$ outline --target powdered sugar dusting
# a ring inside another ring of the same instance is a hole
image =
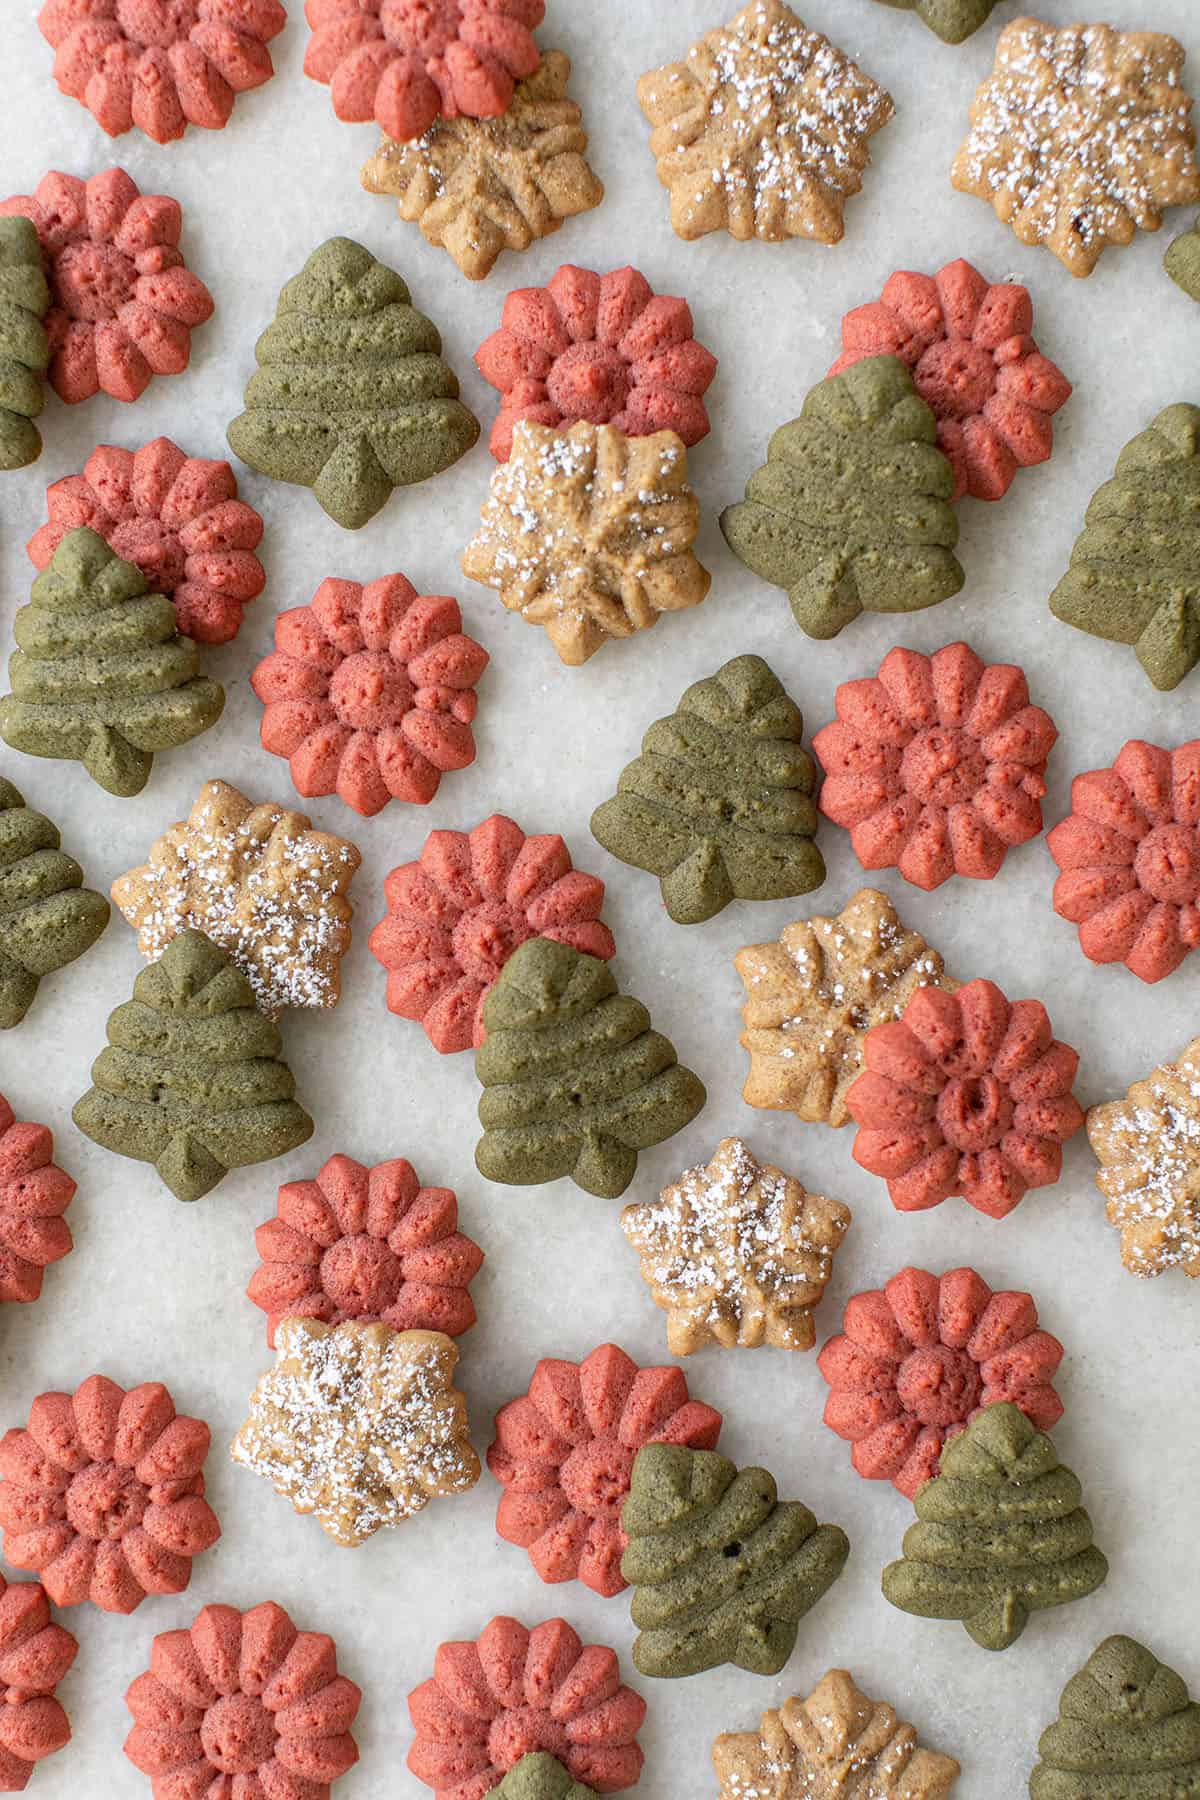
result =
[[[1150,1278],[1175,1267],[1200,1277],[1200,1041],[1194,1040],[1177,1062],[1160,1065],[1146,1080],[1133,1084],[1125,1100],[1094,1108],[1088,1118],[1089,1139],[1101,1164],[1096,1183],[1108,1198],[1108,1217],[1122,1232],[1122,1260],[1133,1273]]]

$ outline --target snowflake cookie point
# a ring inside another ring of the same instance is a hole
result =
[[[470,1443],[465,1398],[452,1384],[458,1353],[453,1340],[438,1330],[394,1330],[384,1323],[350,1319],[333,1326],[312,1318],[287,1317],[278,1325],[276,1366],[261,1377],[251,1397],[249,1417],[233,1441],[232,1460],[266,1479],[302,1514],[312,1514],[335,1544],[356,1548],[380,1529],[395,1527],[437,1498],[465,1491],[476,1484],[482,1471]]]
[[[73,1664],[79,1647],[73,1634],[52,1621],[47,1593],[39,1582],[10,1582],[0,1573],[0,1667],[3,1671],[3,1729],[0,1733],[0,1794],[24,1791],[38,1763],[63,1748],[72,1737],[67,1715],[55,1692]]]
[[[72,1236],[64,1217],[76,1191],[76,1181],[53,1161],[54,1137],[45,1125],[18,1121],[9,1102],[0,1094],[0,1303],[30,1303],[40,1298],[44,1269],[67,1255],[73,1248]]]
[[[1200,1278],[1200,1037],[1188,1044],[1178,1057],[1155,1068],[1147,1077],[1131,1084],[1124,1098],[1089,1109],[1086,1130],[1099,1166],[1093,1179],[1106,1200],[1108,1220],[1120,1233],[1122,1263],[1132,1274],[1152,1278],[1178,1267],[1189,1277]]]
[[[833,1259],[851,1223],[851,1211],[841,1203],[807,1191],[797,1179],[772,1166],[760,1164],[742,1138],[724,1138],[709,1163],[688,1170],[654,1201],[631,1203],[622,1210],[621,1223],[657,1305],[667,1313],[668,1347],[673,1355],[687,1355],[704,1346],[756,1348],[764,1344],[788,1350],[809,1351],[815,1342],[814,1315],[832,1271]]]

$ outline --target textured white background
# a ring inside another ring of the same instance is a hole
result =
[[[238,103],[230,128],[159,148],[135,132],[115,145],[54,87],[32,0],[5,0],[3,192],[28,191],[49,167],[87,175],[119,159],[146,191],[169,191],[184,204],[186,256],[217,299],[185,377],[157,380],[132,411],[102,396],[71,411],[49,397],[41,463],[1,484],[3,641],[31,580],[23,543],[44,517],[45,483],[79,468],[97,441],[134,446],[164,432],[198,455],[218,455],[280,285],[330,233],[352,234],[404,273],[487,431],[496,403],[470,361],[512,286],[544,282],[563,259],[603,269],[634,261],[658,290],[685,294],[721,368],[708,397],[714,432],[691,456],[714,587],[704,607],[567,671],[544,639],[457,572],[493,465],[483,443],[434,485],[399,494],[358,536],[343,533],[305,492],[243,474],[243,494],[265,514],[268,584],[236,642],[209,658],[229,697],[220,726],[190,747],[161,757],[139,798],[110,798],[76,767],[3,753],[3,770],[55,820],[96,888],[133,865],[209,776],[226,776],[255,798],[293,799],[285,765],[262,752],[248,674],[270,645],[275,611],[306,602],[326,574],[366,579],[399,567],[424,591],[454,591],[493,661],[481,684],[477,760],[420,813],[397,805],[364,822],[334,799],[310,805],[316,823],[359,842],[358,926],[336,1015],[291,1018],[286,1049],[318,1132],[286,1161],[233,1175],[197,1206],[180,1206],[147,1168],[91,1146],[69,1122],[112,1007],[127,997],[140,958],[119,916],[88,958],[47,981],[26,1024],[0,1041],[0,1085],[22,1116],[48,1121],[80,1190],[70,1213],[76,1252],[48,1274],[42,1303],[0,1320],[0,1425],[21,1423],[32,1396],[102,1370],[125,1385],[158,1377],[214,1430],[207,1479],[225,1533],[181,1597],[149,1600],[129,1619],[73,1609],[81,1654],[63,1689],[75,1738],[31,1783],[40,1800],[136,1800],[148,1786],[123,1758],[124,1694],[157,1631],[189,1622],[203,1602],[279,1600],[301,1625],[335,1632],[343,1670],[362,1684],[361,1763],[336,1790],[348,1800],[416,1800],[404,1694],[427,1675],[441,1638],[474,1637],[492,1615],[568,1616],[586,1640],[611,1643],[648,1701],[644,1800],[713,1794],[709,1741],[842,1663],[964,1764],[961,1800],[1017,1800],[1063,1682],[1107,1631],[1132,1630],[1200,1687],[1195,1556],[1197,1301],[1180,1275],[1142,1284],[1122,1270],[1082,1136],[1069,1148],[1063,1180],[996,1225],[955,1200],[924,1216],[895,1215],[881,1183],[851,1163],[850,1136],[744,1107],[737,946],[772,936],[798,912],[835,911],[861,881],[844,832],[822,825],[828,883],[803,902],[738,906],[690,931],[665,918],[653,879],[612,862],[586,825],[650,722],[729,655],[764,653],[815,727],[829,718],[838,681],[872,672],[895,641],[928,651],[964,635],[985,658],[1019,660],[1059,727],[1046,820],[1064,815],[1072,773],[1109,762],[1129,735],[1174,745],[1196,730],[1198,675],[1169,696],[1155,694],[1129,652],[1056,623],[1045,606],[1093,492],[1127,439],[1193,387],[1200,314],[1160,271],[1168,230],[1106,257],[1088,282],[1074,282],[1048,253],[1021,248],[980,201],[953,193],[947,172],[1009,4],[963,48],[945,48],[911,17],[862,0],[812,0],[803,10],[889,88],[898,104],[839,247],[738,245],[723,234],[686,246],[672,236],[633,90],[644,68],[676,57],[725,11],[710,0],[551,5],[541,41],[570,52],[605,204],[475,286],[356,179],[376,131],[335,121],[326,91],[304,79],[301,5],[275,46],[276,80]],[[226,1457],[253,1381],[269,1362],[262,1315],[242,1295],[279,1180],[311,1174],[335,1150],[369,1161],[407,1153],[425,1180],[457,1188],[464,1226],[488,1251],[460,1369],[481,1454],[496,1406],[523,1389],[539,1355],[578,1357],[611,1338],[643,1362],[665,1359],[664,1327],[617,1225],[617,1207],[563,1184],[531,1190],[490,1187],[473,1170],[476,1086],[469,1056],[439,1059],[416,1026],[389,1016],[366,939],[389,867],[415,856],[431,826],[468,828],[495,809],[567,837],[578,864],[606,877],[621,976],[708,1084],[709,1106],[683,1135],[643,1158],[630,1197],[648,1195],[730,1132],[855,1209],[819,1323],[821,1340],[837,1329],[844,1300],[911,1262],[937,1271],[972,1262],[995,1287],[1028,1287],[1066,1348],[1060,1451],[1078,1472],[1113,1572],[1096,1597],[1037,1619],[1005,1656],[979,1651],[956,1624],[915,1621],[887,1606],[877,1582],[912,1513],[890,1486],[861,1482],[820,1416],[825,1390],[812,1357],[705,1352],[687,1365],[693,1392],[726,1410],[723,1450],[759,1462],[852,1538],[848,1572],[803,1625],[794,1658],[776,1681],[726,1669],[673,1685],[635,1677],[627,1602],[540,1584],[523,1553],[495,1538],[493,1479],[351,1554]],[[726,551],[715,520],[837,352],[839,319],[899,266],[931,270],[957,255],[1032,286],[1039,342],[1075,382],[1050,466],[1022,473],[1003,504],[962,506],[963,594],[912,619],[864,618],[828,644],[800,636],[781,592],[757,580]],[[960,977],[992,976],[1011,996],[1044,995],[1058,1034],[1080,1048],[1083,1102],[1114,1096],[1197,1030],[1193,967],[1148,990],[1122,968],[1093,969],[1049,906],[1054,869],[1042,841],[1013,853],[994,884],[952,881],[932,895],[877,877]],[[1172,30],[1200,53],[1190,0],[1112,0],[1113,23]],[[1043,15],[1069,23],[1074,0],[1046,0]]]

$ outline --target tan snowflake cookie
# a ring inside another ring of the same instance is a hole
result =
[[[1195,1038],[1175,1061],[1159,1065],[1148,1077],[1130,1086],[1124,1099],[1092,1107],[1087,1116],[1087,1133],[1100,1167],[1094,1180],[1106,1198],[1109,1222],[1121,1231],[1121,1261],[1134,1274],[1150,1278],[1180,1267],[1188,1277],[1200,1278],[1200,1038]]]
[[[1200,199],[1190,96],[1180,82],[1186,52],[1174,38],[1161,33],[1120,31],[1106,24],[1078,24],[1059,28],[1022,16],[1000,33],[993,72],[979,87],[970,110],[970,131],[952,167],[953,187],[986,200],[1022,243],[1047,246],[1074,276],[1088,276],[1106,247],[1130,244],[1137,228],[1158,230],[1164,208]]]
[[[919,934],[903,925],[886,895],[867,887],[856,893],[839,915],[798,920],[785,928],[778,940],[742,948],[734,959],[746,991],[741,1044],[750,1053],[750,1067],[742,1095],[748,1104],[762,1109],[791,1110],[802,1120],[842,1127],[849,1118],[845,1096],[862,1069],[863,1043],[871,1027],[898,1018],[918,987],[935,985],[952,991],[959,985],[945,976],[942,959]]]
[[[384,1324],[350,1320],[333,1327],[310,1318],[287,1318],[277,1327],[277,1365],[261,1377],[250,1400],[250,1415],[232,1443],[232,1460],[268,1480],[302,1514],[311,1514],[338,1545],[356,1547],[380,1529],[397,1526],[436,1498],[466,1491],[478,1482],[481,1467],[470,1442],[465,1399],[451,1382],[459,1354],[453,1341],[443,1333],[423,1330],[396,1331]]]
[[[599,206],[605,190],[585,159],[588,140],[579,106],[565,96],[572,65],[565,53],[545,51],[536,74],[517,84],[509,109],[497,118],[441,118],[422,136],[404,143],[385,138],[360,173],[367,191],[396,197],[401,218],[418,222],[427,241],[446,250],[469,280],[485,279],[503,250],[521,251],[558,230],[565,219]]]
[[[340,997],[340,960],[350,944],[352,907],[346,895],[362,857],[350,840],[312,830],[308,816],[273,803],[256,805],[222,779],[204,784],[187,820],[174,824],[151,848],[147,863],[116,879],[111,890],[113,901],[138,933],[142,954],[152,962],[183,929],[198,928],[223,947],[246,976],[263,1011],[273,1017],[285,1006],[333,1007]]]
[[[715,1741],[711,1757],[721,1786],[721,1800],[947,1800],[961,1770],[956,1759],[919,1747],[916,1731],[887,1704],[874,1702],[859,1690],[847,1670],[829,1670],[806,1700],[795,1697],[762,1715],[760,1731],[724,1734]]]
[[[723,229],[739,240],[808,238],[832,245],[844,236],[844,200],[860,190],[871,136],[886,124],[895,110],[890,95],[820,33],[809,29],[781,0],[754,0],[726,25],[711,31],[689,49],[686,59],[648,72],[637,84],[638,103],[653,128],[650,140],[661,184],[670,191],[672,229],[686,241]]]
[[[476,535],[462,555],[466,575],[497,590],[505,607],[544,627],[564,664],[582,665],[605,643],[653,626],[662,612],[688,609],[704,600],[712,579],[691,550],[699,527],[699,504],[687,481],[687,449],[673,431],[630,437],[614,427],[579,421],[566,432],[521,420],[515,427],[511,457],[495,469]]]
[[[771,1346],[795,1351],[811,1350],[815,1340],[814,1313],[830,1277],[834,1256],[852,1222],[850,1210],[839,1202],[807,1192],[799,1180],[770,1165],[761,1165],[742,1138],[724,1138],[710,1163],[689,1169],[655,1201],[626,1205],[620,1218],[626,1237],[641,1258],[641,1273],[660,1308],[667,1312],[668,1349],[682,1357],[711,1343],[723,1348]]]

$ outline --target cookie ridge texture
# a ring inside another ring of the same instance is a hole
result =
[[[994,8],[1002,0],[880,0],[880,3],[902,10],[913,11],[927,28],[948,44],[955,45],[962,43],[988,21]],[[914,1800],[924,1800],[920,1795]]]
[[[47,1596],[39,1583],[10,1583],[0,1573],[0,1665],[4,1670],[6,1708],[4,1742],[0,1746],[0,1792],[22,1792],[39,1762],[63,1748],[72,1736],[67,1715],[55,1691],[73,1664],[79,1646],[73,1634],[52,1621]]]
[[[79,958],[100,938],[108,922],[110,907],[103,895],[83,886],[83,871],[77,861],[62,850],[59,832],[48,818],[26,805],[20,791],[10,782],[0,777],[0,1029],[12,1028],[22,1021],[34,1001],[41,979]]]
[[[50,306],[50,292],[43,271],[41,246],[35,226],[27,217],[0,217],[0,465],[2,472],[23,468],[39,459],[43,441],[36,423],[44,408],[44,378],[50,362],[50,347],[43,319]]]
[[[1182,232],[1171,242],[1164,256],[1164,268],[1173,281],[1194,300],[1200,301],[1200,233],[1198,220],[1192,227]]]
[[[595,1790],[575,1781],[563,1763],[547,1752],[530,1752],[511,1768],[494,1791],[497,1800],[598,1800]]]
[[[1193,1039],[1176,1058],[1156,1066],[1148,1076],[1131,1084],[1123,1098],[1090,1108],[1086,1122],[1088,1137],[1099,1165],[1093,1180],[1106,1199],[1108,1222],[1120,1232],[1122,1263],[1135,1275],[1152,1278],[1178,1267],[1191,1278],[1200,1278],[1200,1038]]]
[[[45,1125],[18,1120],[7,1098],[0,1094],[0,1303],[33,1303],[41,1295],[44,1269],[71,1252],[74,1240],[64,1218],[76,1191],[75,1180],[53,1161],[54,1136]]]
[[[1200,1705],[1191,1699],[1185,1681],[1143,1645],[1129,1636],[1115,1635],[1104,1639],[1062,1691],[1059,1718],[1043,1732],[1039,1744],[1040,1761],[1028,1781],[1031,1800],[1087,1800],[1090,1795],[1106,1791],[1133,1796],[1185,1796],[1200,1789]]]

